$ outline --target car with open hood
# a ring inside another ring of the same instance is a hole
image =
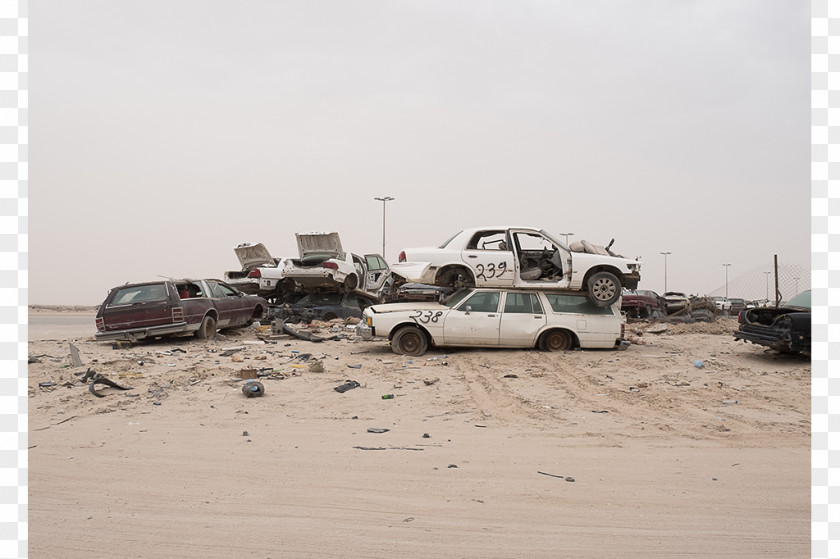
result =
[[[751,308],[741,310],[738,317],[739,329],[734,332],[735,339],[768,347],[783,353],[811,353],[811,291],[808,290],[798,294],[783,305]]]
[[[548,291],[472,287],[460,289],[441,302],[390,303],[370,306],[363,313],[363,322],[357,328],[357,333],[366,340],[381,338],[389,340],[394,353],[409,355],[422,355],[431,347],[461,346],[497,348],[537,348],[544,351],[559,351],[577,348],[626,348],[628,343],[623,340],[625,323],[617,303],[608,307],[596,306],[583,294]]]
[[[547,231],[532,227],[499,226],[464,229],[443,242],[440,246],[404,249],[399,256],[399,263],[391,265],[391,271],[403,281],[446,286],[507,287],[580,291],[586,292],[594,304],[607,307],[617,302],[621,296],[622,288],[636,289],[640,278],[640,262],[617,255],[610,250],[612,242],[605,247],[582,241],[568,245]]]
[[[383,300],[392,283],[390,267],[381,255],[375,254],[367,254],[363,256],[344,251],[338,233],[334,232],[304,232],[295,234],[299,251],[299,258],[288,260],[283,270],[285,280],[292,282],[300,289],[310,292],[316,290],[354,293],[378,301]]]
[[[241,270],[224,272],[224,280],[244,293],[264,296],[270,303],[282,303],[288,294],[283,292],[284,267],[286,261],[290,258],[277,258],[273,257],[263,243],[252,244],[244,242],[233,249],[241,265]]]

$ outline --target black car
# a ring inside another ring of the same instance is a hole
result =
[[[782,306],[776,307],[761,307],[742,310],[738,315],[739,329],[734,332],[735,339],[766,346],[784,353],[811,353],[811,293],[809,289],[797,295]]]
[[[292,322],[319,320],[327,321],[337,318],[347,318],[352,317],[361,318],[363,309],[372,304],[369,300],[351,293],[329,292],[317,292],[308,294],[295,303],[276,307],[272,313],[273,317]]]

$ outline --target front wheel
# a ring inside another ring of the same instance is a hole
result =
[[[565,351],[571,349],[571,340],[567,332],[560,330],[555,330],[544,334],[540,340],[539,348],[544,351]]]
[[[201,339],[211,339],[215,338],[216,330],[216,323],[215,319],[211,316],[207,315],[203,319],[199,328],[195,334],[196,338]]]
[[[589,298],[596,306],[603,307],[607,307],[618,301],[621,295],[621,285],[619,280],[613,273],[602,271],[594,274],[589,278],[587,285]]]
[[[413,356],[419,356],[424,354],[428,347],[428,342],[426,336],[419,328],[412,326],[405,326],[396,332],[392,340],[391,345],[393,352],[399,354]]]

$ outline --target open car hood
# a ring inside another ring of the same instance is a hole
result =
[[[343,251],[338,233],[334,232],[327,233],[319,232],[306,232],[302,233],[296,233],[296,237],[299,251],[299,255],[302,260],[307,256],[317,254],[324,254],[328,255],[332,258],[345,259],[345,254]]]
[[[253,245],[246,243],[233,248],[243,268],[251,268],[266,264],[274,266],[274,260],[264,245],[260,243]]]

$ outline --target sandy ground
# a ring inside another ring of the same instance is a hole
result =
[[[665,334],[645,333],[646,324],[636,325],[637,341],[626,351],[576,351],[552,354],[535,351],[449,349],[410,359],[393,354],[384,342],[364,342],[342,327],[342,339],[317,344],[285,336],[262,343],[254,326],[205,343],[190,339],[165,339],[121,349],[93,340],[93,314],[88,325],[46,325],[33,319],[30,340],[29,413],[29,556],[66,558],[159,557],[173,558],[426,557],[807,557],[810,550],[810,361],[733,341],[734,320],[671,327]],[[242,368],[264,368],[264,397],[245,398],[238,373]],[[79,378],[89,368],[133,389],[123,392],[105,387],[98,399]],[[332,389],[350,379],[361,385],[342,394]],[[73,366],[70,343],[78,349],[82,366]],[[227,356],[225,348],[245,347]],[[324,372],[309,369],[318,360]]]

